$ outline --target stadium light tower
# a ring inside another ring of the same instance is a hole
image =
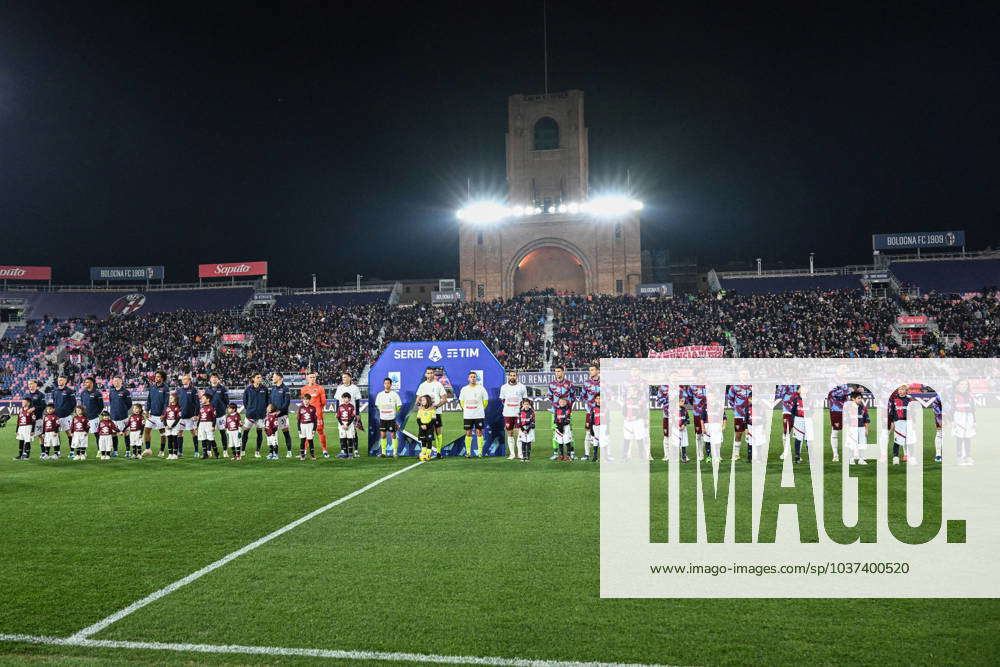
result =
[[[809,267],[810,275],[814,275],[814,253],[810,253],[809,256]]]
[[[761,258],[756,258],[757,270],[757,275],[760,276],[762,275],[762,262]]]

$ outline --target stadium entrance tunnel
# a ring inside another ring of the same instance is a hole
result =
[[[473,430],[473,451],[480,450],[484,456],[503,456],[507,454],[503,429],[502,406],[498,392],[505,379],[504,369],[493,353],[481,340],[462,341],[410,342],[395,342],[388,344],[369,372],[368,431],[369,455],[373,456],[381,451],[378,410],[374,407],[377,393],[383,390],[384,379],[389,378],[395,391],[399,394],[402,405],[397,415],[399,456],[418,456],[420,449],[416,411],[416,391],[423,381],[427,369],[432,368],[447,392],[447,401],[444,406],[442,418],[454,412],[460,421],[462,412],[458,400],[459,391],[468,383],[469,372],[476,372],[480,383],[486,390],[488,397],[483,426],[483,443],[477,443],[478,437]],[[464,431],[459,437],[443,443],[442,452],[446,457],[464,454]]]
[[[513,284],[514,295],[535,290],[554,289],[559,292],[565,292],[573,294],[585,294],[587,285],[585,271],[582,261],[570,251],[553,245],[546,245],[530,251],[518,262],[514,271]]]

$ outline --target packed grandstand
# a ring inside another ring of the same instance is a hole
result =
[[[881,287],[845,270],[833,275],[721,276],[717,290],[668,298],[638,298],[630,296],[578,296],[539,292],[506,300],[444,304],[393,304],[388,291],[342,292],[276,296],[263,307],[254,304],[254,287],[147,290],[137,294],[107,291],[11,291],[0,293],[0,299],[22,302],[24,321],[0,324],[0,391],[9,397],[23,393],[28,379],[39,378],[44,387],[62,372],[75,386],[91,375],[103,386],[114,375],[123,376],[128,387],[143,390],[155,370],[163,370],[171,377],[190,372],[201,385],[215,372],[230,386],[242,386],[254,372],[302,373],[315,369],[322,383],[334,382],[344,370],[358,378],[389,341],[482,339],[506,368],[545,370],[556,364],[579,370],[597,358],[643,357],[681,346],[719,344],[730,357],[1000,357],[1000,306],[996,284],[1000,283],[1000,259],[978,259],[892,263],[893,281]]]

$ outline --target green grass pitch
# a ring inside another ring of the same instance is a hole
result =
[[[601,600],[598,583],[598,464],[549,462],[550,425],[542,414],[532,462],[451,459],[421,465],[363,493],[105,628],[94,639],[311,648],[554,660],[689,664],[806,663],[997,663],[1000,604],[992,600]],[[188,441],[185,460],[39,461],[35,444],[30,462],[14,462],[13,423],[0,432],[0,633],[66,637],[272,531],[415,460],[354,460],[193,460]],[[315,659],[301,657],[197,653],[0,642],[0,662],[99,664],[305,664]],[[660,457],[659,411],[650,417],[654,457]],[[460,415],[447,414],[446,437],[460,434]],[[582,451],[582,415],[578,413],[577,452]],[[337,436],[327,426],[333,452]]]

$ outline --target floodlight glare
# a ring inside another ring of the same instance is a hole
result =
[[[486,224],[496,222],[508,216],[510,213],[506,207],[499,203],[486,201],[472,203],[457,212],[456,216],[460,220],[475,224]]]
[[[621,216],[633,211],[641,210],[643,206],[642,202],[618,195],[608,195],[593,199],[581,205],[581,209],[593,215],[603,217],[612,217]]]

